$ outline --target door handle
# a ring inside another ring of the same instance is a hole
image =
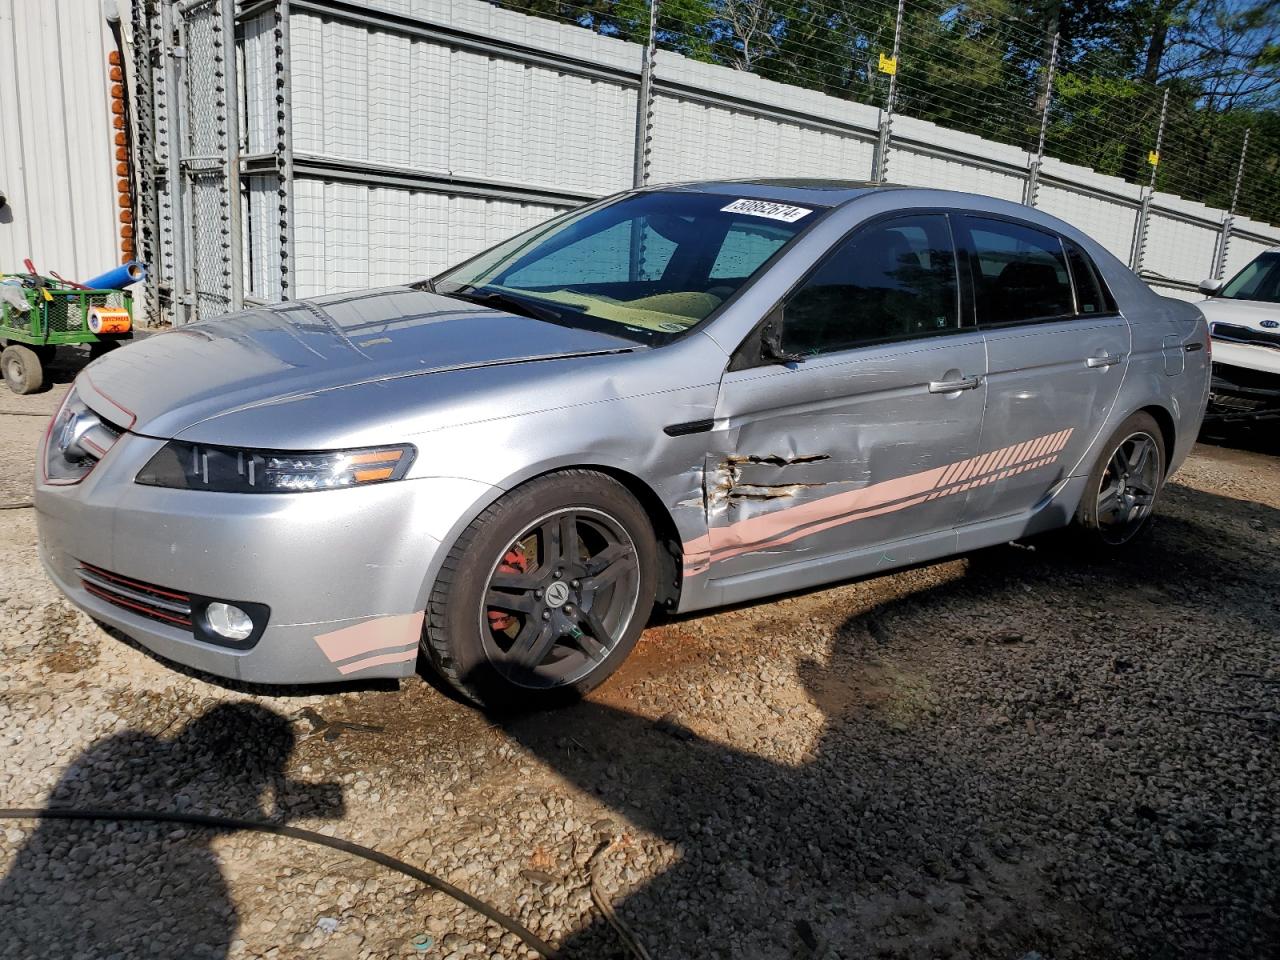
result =
[[[933,381],[929,383],[928,388],[929,392],[935,394],[946,394],[966,390],[978,389],[982,382],[982,377],[975,376],[946,381]]]
[[[1091,368],[1103,368],[1111,366],[1121,362],[1122,357],[1118,355],[1104,354],[1100,356],[1089,357],[1086,361],[1087,366]]]

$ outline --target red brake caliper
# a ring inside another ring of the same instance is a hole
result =
[[[498,572],[523,574],[527,572],[528,560],[521,546],[517,545],[504,555],[503,559],[497,568]],[[490,608],[487,612],[487,617],[491,629],[497,632],[504,632],[516,622],[515,616],[506,611]]]

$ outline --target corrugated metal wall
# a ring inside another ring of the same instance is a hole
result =
[[[0,0],[0,186],[8,200],[0,212],[0,272],[22,271],[22,259],[30,256],[41,271],[55,270],[70,278],[90,276],[119,262],[115,166],[107,56],[114,44],[99,0]]]
[[[630,186],[641,47],[568,26],[467,0],[359,0],[339,5],[320,0],[293,0],[290,47],[293,152],[300,165],[293,184],[296,297],[416,278],[439,270],[572,203]],[[649,173],[651,184],[710,177],[807,176],[865,179],[871,175],[879,115],[875,108],[663,52],[657,66]],[[1025,151],[906,117],[896,117],[887,179],[1024,200],[1031,157]],[[1138,246],[1145,192],[1137,186],[1047,157],[1042,170],[1036,204],[1089,232],[1127,263]],[[1225,213],[1157,192],[1147,205],[1143,268],[1159,292],[1195,300],[1194,283],[1213,273]],[[273,98],[268,77],[249,69],[244,77],[249,114]],[[517,191],[511,200],[454,192],[456,182]],[[1228,267],[1236,267],[1260,243],[1240,236],[1228,248]],[[1237,220],[1237,229],[1280,242],[1276,228]],[[259,34],[247,29],[246,63],[265,59],[252,49]],[[539,201],[539,192],[568,194]]]

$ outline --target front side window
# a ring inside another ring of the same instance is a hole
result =
[[[1260,255],[1250,263],[1225,285],[1220,294],[1224,298],[1280,303],[1280,252],[1268,252]]]
[[[635,193],[610,203],[556,218],[483,254],[435,279],[433,288],[440,293],[516,310],[523,303],[533,314],[568,325],[596,329],[647,342],[680,334],[700,322],[764,267],[771,257],[819,218],[826,209],[680,191]]]
[[[1055,235],[1016,223],[967,216],[964,220],[969,238],[976,298],[977,322],[981,325],[1018,323],[1067,317],[1075,315],[1071,282],[1061,240]]]
[[[903,217],[862,229],[840,242],[785,304],[783,314],[783,346],[789,351],[809,355],[831,352],[865,344],[915,337],[958,329],[959,319],[955,254],[947,218],[939,213]]]

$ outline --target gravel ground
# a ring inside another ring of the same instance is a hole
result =
[[[1072,558],[1050,544],[1005,547],[880,578],[653,626],[620,676],[579,707],[511,722],[484,717],[422,680],[319,690],[239,687],[169,667],[65,604],[39,570],[31,510],[0,510],[0,806],[112,806],[270,818],[365,843],[429,870],[495,904],[576,959],[628,956],[590,897],[590,877],[655,958],[1232,958],[1280,956],[1280,778],[1277,774],[1280,674],[1280,448],[1250,438],[1247,449],[1202,445],[1167,490],[1152,537],[1127,559],[1103,565]],[[372,864],[282,837],[161,825],[36,823],[0,822],[0,953],[7,957],[532,958],[513,936],[440,894]],[[41,418],[0,415],[0,503],[26,497]],[[74,369],[56,368],[52,392],[22,399],[0,392],[0,410],[52,411]]]

